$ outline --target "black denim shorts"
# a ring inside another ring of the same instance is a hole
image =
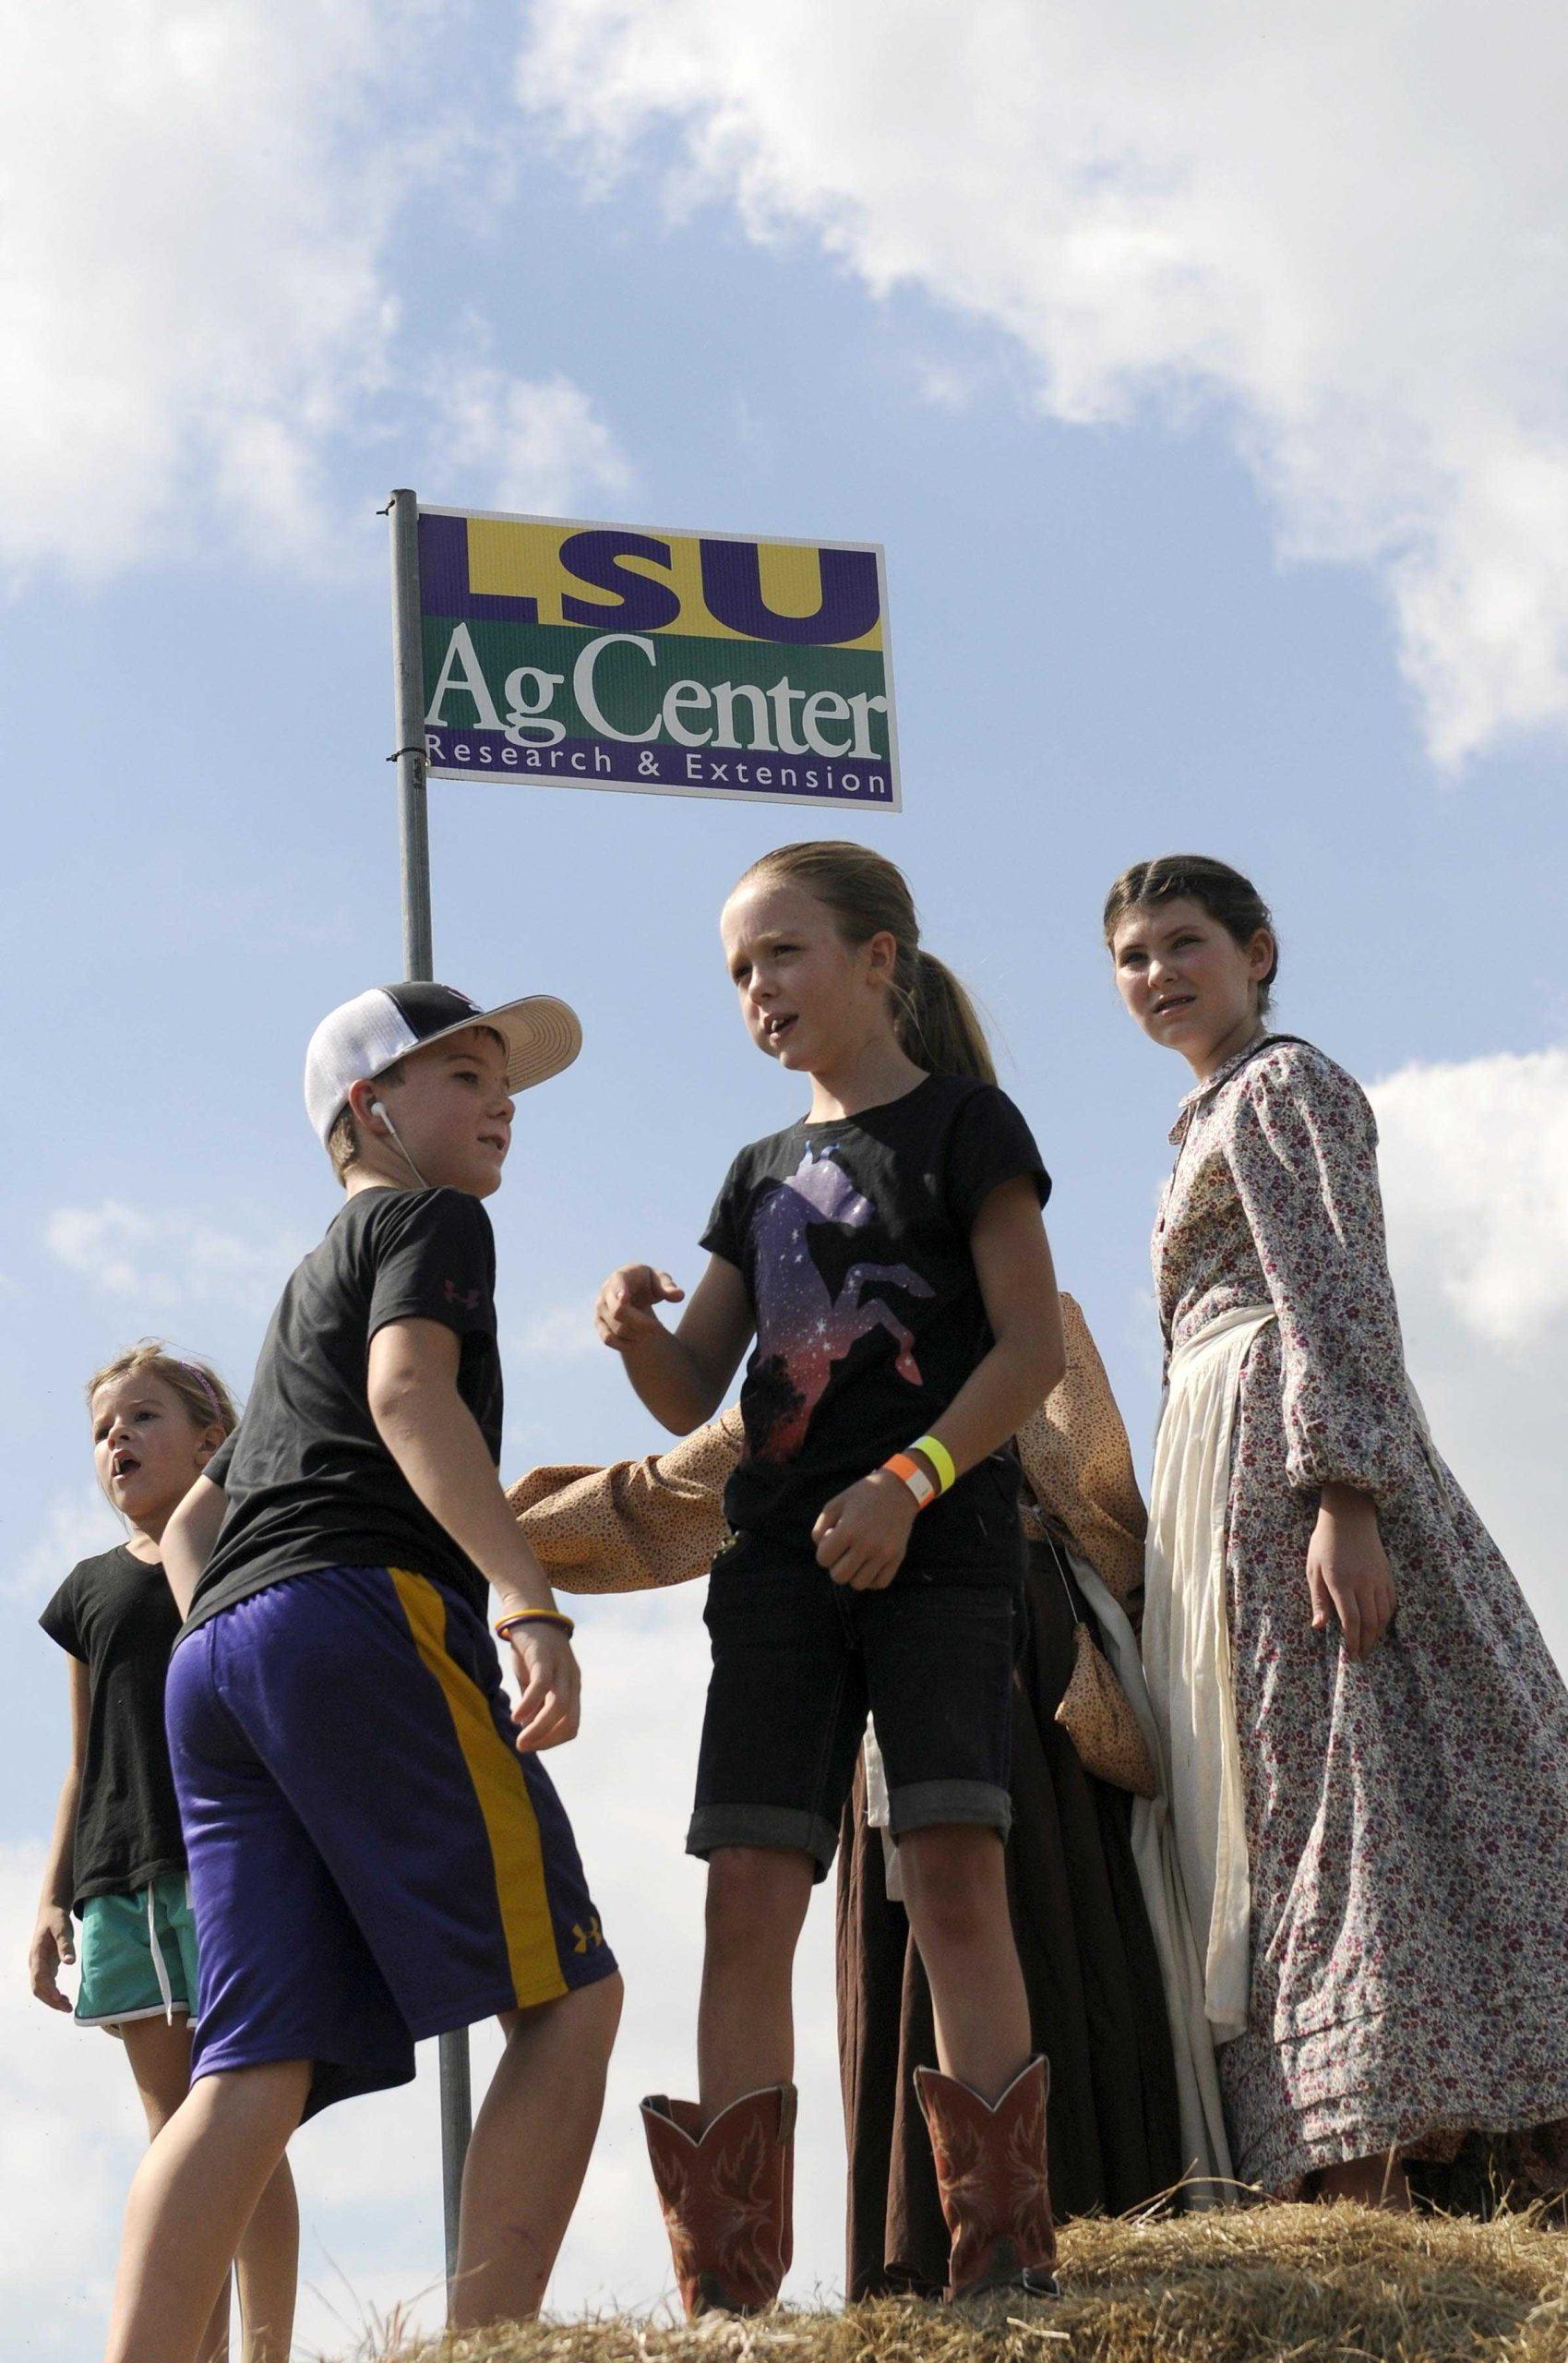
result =
[[[1020,1582],[1012,1566],[1001,1566],[993,1579],[928,1568],[903,1569],[886,1589],[859,1592],[835,1583],[813,1558],[772,1551],[747,1538],[720,1553],[711,1577],[706,1612],[712,1659],[688,1851],[704,1857],[724,1845],[798,1850],[814,1856],[820,1879],[833,1861],[841,1817],[869,1710],[886,1769],[892,1835],[957,1822],[1010,1829],[1011,1685],[1019,1625]]]

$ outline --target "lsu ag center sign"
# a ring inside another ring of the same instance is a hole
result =
[[[900,806],[881,548],[668,532],[422,508],[419,514],[419,602],[423,643],[424,744],[428,773],[451,778],[510,776],[569,786],[897,810]]]

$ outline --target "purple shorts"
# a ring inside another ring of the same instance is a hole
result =
[[[191,2076],[303,2057],[315,2065],[306,2115],[338,2099],[410,2081],[415,2040],[556,1998],[614,1972],[565,1811],[537,1759],[519,1757],[491,1633],[465,1602],[425,1577],[397,1568],[338,1567],[289,1577],[218,1613],[175,1648],[165,1693],[169,1740],[187,1850],[200,1963]]]

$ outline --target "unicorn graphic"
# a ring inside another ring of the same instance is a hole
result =
[[[899,1347],[894,1368],[914,1387],[922,1384],[911,1332],[885,1301],[862,1297],[869,1287],[894,1288],[913,1297],[930,1298],[932,1286],[908,1265],[857,1263],[847,1272],[836,1298],[821,1276],[808,1244],[808,1226],[828,1222],[859,1229],[873,1221],[878,1209],[828,1153],[816,1158],[808,1147],[798,1170],[763,1202],[755,1219],[754,1285],[758,1314],[757,1374],[766,1372],[778,1381],[780,1406],[764,1440],[754,1447],[760,1458],[788,1460],[799,1451],[812,1413],[827,1387],[833,1365],[861,1338],[880,1326]]]

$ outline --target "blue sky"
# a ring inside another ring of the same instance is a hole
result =
[[[1091,1315],[1144,1465],[1158,1384],[1146,1234],[1184,1074],[1121,1016],[1097,936],[1104,888],[1128,860],[1190,846],[1245,867],[1274,903],[1285,945],[1278,1013],[1373,1085],[1413,1368],[1448,1448],[1563,1649],[1547,1426],[1568,1361],[1568,993],[1562,959],[1566,588],[1551,558],[1568,440],[1518,254],[1560,203],[1561,160],[1528,103],[1502,136],[1495,86],[1559,39],[1529,7],[1503,11],[1498,58],[1471,72],[1449,9],[1431,12],[1429,107],[1403,102],[1360,12],[1330,10],[1361,105],[1341,126],[1325,58],[1293,32],[1282,67],[1201,9],[1179,40],[1137,8],[977,9],[962,37],[933,8],[556,0],[539,7],[341,6],[193,11],[162,1],[81,59],[6,0],[42,210],[14,232],[24,330],[0,534],[9,588],[0,654],[11,772],[7,1203],[0,1284],[8,1326],[4,1894],[14,1986],[64,1743],[64,1675],[30,1618],[74,1558],[111,1531],[91,1500],[81,1380],[130,1337],[163,1333],[245,1382],[272,1295],[335,1203],[298,1096],[304,1041],[322,1011],[400,965],[384,496],[403,482],[432,502],[885,544],[905,810],[819,822],[771,807],[437,782],[430,792],[437,973],[479,996],[559,991],[584,1017],[580,1065],[526,1101],[497,1219],[509,1398],[506,1470],[651,1448],[652,1428],[586,1325],[596,1281],[633,1253],[695,1274],[697,1233],[734,1147],[795,1113],[792,1087],[748,1047],[727,995],[715,918],[738,870],[790,834],[859,833],[907,869],[934,947],[975,986],[1057,1182],[1048,1219],[1062,1277]],[[588,1728],[559,1772],[633,1985],[610,2128],[557,2295],[650,2302],[665,2276],[629,2115],[640,2078],[681,2085],[694,2001],[700,1880],[678,1853],[703,1674],[698,1597],[587,1610]],[[123,2064],[13,1996],[2,2031],[16,2137],[0,2167],[15,2206],[6,2305],[41,2357],[90,2353],[134,2136]],[[307,2272],[348,2309],[413,2297],[439,2263],[428,2092],[304,2137]],[[832,2287],[838,2262],[829,1974],[822,1925],[801,1973],[812,2158],[796,2285]],[[25,2237],[30,2211],[71,2218],[79,2308],[62,2318]],[[1464,164],[1440,172],[1442,104],[1469,125]],[[323,2297],[309,2300],[309,2339],[346,2345]],[[1251,125],[1294,73],[1272,144]]]

